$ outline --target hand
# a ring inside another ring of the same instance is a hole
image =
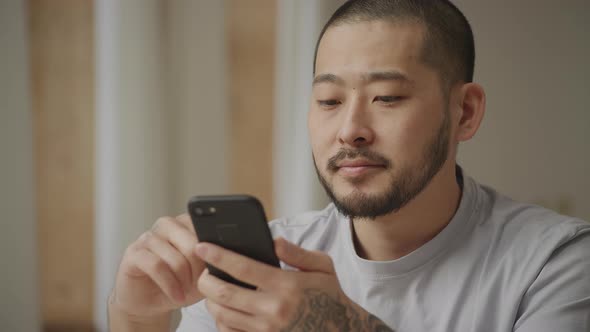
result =
[[[324,253],[305,250],[280,238],[275,241],[276,253],[280,260],[300,271],[287,271],[264,264],[208,243],[197,244],[197,252],[202,259],[240,280],[258,286],[257,290],[246,289],[223,281],[204,271],[198,282],[199,291],[207,297],[207,308],[214,318],[220,331],[393,331],[376,317],[370,314],[349,299],[341,289],[330,257]]]
[[[203,295],[197,290],[197,282],[205,267],[203,261],[195,254],[195,247],[198,242],[189,216],[185,214],[175,218],[171,217],[164,217],[159,219],[150,230],[144,233],[133,243],[126,250],[118,271],[114,290],[109,303],[130,317],[140,320],[145,318],[147,320],[170,314],[173,310],[196,302],[202,299]]]

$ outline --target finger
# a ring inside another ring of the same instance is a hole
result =
[[[219,323],[216,323],[217,330],[220,332],[243,332],[243,330],[234,329],[223,325]]]
[[[167,241],[162,239],[158,236],[150,232],[146,233],[145,248],[163,260],[181,283],[184,292],[189,292],[192,285],[192,280],[190,263],[188,261],[180,252]]]
[[[332,260],[327,254],[317,251],[309,251],[289,242],[283,238],[277,238],[275,241],[275,250],[278,258],[288,265],[295,267],[303,271],[331,273],[335,273]]]
[[[148,250],[139,250],[133,253],[136,256],[133,261],[137,262],[135,267],[143,272],[152,280],[173,303],[183,303],[185,299],[180,282],[175,276],[173,272],[165,261]]]
[[[179,221],[182,226],[188,230],[193,233],[195,233],[194,226],[192,222],[192,220],[188,213],[183,213],[185,214],[178,215],[175,219]]]
[[[205,268],[205,263],[195,254],[194,247],[198,242],[196,236],[193,230],[189,230],[184,226],[182,222],[174,218],[168,217],[162,217],[156,222],[156,226],[151,231],[167,241],[179,251],[180,251],[190,265],[191,275],[191,285],[196,287],[196,283],[200,275]]]
[[[172,224],[188,231],[192,235],[196,236],[190,217],[186,214],[182,214],[175,217],[165,216],[161,217],[156,221],[152,227],[152,231],[157,231],[160,227]]]
[[[208,298],[206,301],[206,305],[207,309],[214,318],[219,327],[227,328],[230,331],[263,331],[268,329],[263,328],[264,322],[261,320],[256,319],[256,316],[250,315],[224,306]]]
[[[285,272],[280,269],[239,254],[210,243],[198,243],[195,249],[200,258],[225,272],[239,280],[263,288],[271,288],[280,286],[278,281],[289,276],[280,276]]]
[[[269,311],[268,308],[272,308],[275,301],[269,294],[241,287],[224,281],[214,276],[207,272],[204,272],[199,279],[198,286],[201,293],[210,300],[230,308],[249,314],[265,314]]]

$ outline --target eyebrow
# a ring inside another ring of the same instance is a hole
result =
[[[395,70],[389,71],[383,71],[371,72],[366,75],[363,79],[370,83],[377,81],[399,81],[402,83],[414,83],[407,76],[400,72]]]
[[[327,73],[323,74],[320,74],[314,77],[312,85],[314,86],[321,83],[331,83],[343,86],[344,84],[345,86],[344,80],[336,75]]]
[[[413,81],[409,79],[406,75],[396,70],[392,70],[388,71],[380,71],[370,72],[362,75],[362,80],[367,83],[371,83],[381,81],[397,81],[401,83],[408,84],[413,84]],[[319,74],[315,77],[314,77],[312,85],[316,85],[320,83],[331,83],[343,86],[345,85],[345,81],[340,77],[334,74],[326,73],[324,74]]]

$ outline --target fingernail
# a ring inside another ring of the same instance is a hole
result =
[[[176,295],[177,299],[178,302],[180,303],[184,303],[186,299],[184,292],[180,290],[178,290]]]
[[[290,247],[293,245],[285,239],[281,237],[280,237],[278,243],[281,248],[286,251],[290,250]]]
[[[200,244],[197,244],[196,249],[197,254],[202,258],[206,257],[208,249],[206,245],[202,243],[198,243]]]

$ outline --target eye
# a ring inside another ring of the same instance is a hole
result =
[[[403,99],[405,97],[399,96],[376,96],[373,100],[374,102],[378,102],[382,104],[389,105],[399,101]]]
[[[326,108],[333,108],[341,104],[342,103],[338,100],[334,99],[329,99],[325,100],[318,100],[317,102],[321,107]]]

